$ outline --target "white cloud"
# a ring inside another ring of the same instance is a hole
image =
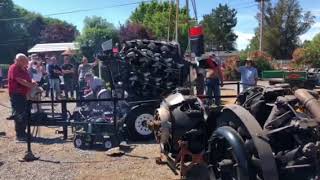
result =
[[[312,40],[315,35],[319,33],[320,33],[320,22],[316,22],[310,29],[308,32],[300,36],[300,38],[302,42],[306,40]]]
[[[250,41],[254,36],[254,34],[252,33],[248,33],[237,31],[235,31],[235,33],[238,37],[236,42],[237,44],[237,49],[240,50],[245,49],[249,43]]]
[[[320,31],[320,22],[316,22],[313,26],[313,28],[319,29]]]

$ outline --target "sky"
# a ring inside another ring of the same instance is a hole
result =
[[[13,0],[14,3],[29,10],[45,15],[76,10],[101,8],[99,10],[95,10],[68,14],[49,16],[63,20],[64,20],[77,26],[78,30],[82,31],[83,25],[83,21],[86,16],[101,16],[117,26],[120,24],[124,24],[134,10],[139,4],[124,5],[127,4],[139,2],[139,0]],[[258,25],[258,21],[254,18],[258,11],[258,7],[254,0],[196,0],[198,18],[201,20],[203,15],[210,13],[213,8],[217,7],[219,3],[226,3],[231,7],[236,9],[238,13],[237,16],[238,23],[234,30],[238,36],[237,43],[237,49],[245,49],[254,34],[254,30]],[[307,40],[311,40],[316,34],[320,32],[320,0],[300,0],[300,4],[304,11],[311,11],[316,17],[316,22],[308,32],[300,37],[302,41]],[[185,5],[186,0],[180,0],[181,6]],[[110,6],[115,6],[123,4],[124,6],[121,6],[110,8]],[[191,8],[191,15],[194,16],[193,10]],[[278,0],[271,0],[274,4]]]

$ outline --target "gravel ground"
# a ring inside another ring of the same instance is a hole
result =
[[[62,135],[55,134],[56,128],[51,128],[41,127],[39,130],[39,136],[32,145],[32,150],[35,155],[40,157],[40,160],[32,162],[18,162],[24,156],[27,146],[25,143],[17,143],[15,140],[14,125],[13,121],[5,120],[10,113],[10,109],[3,106],[10,106],[9,100],[6,92],[2,90],[0,93],[0,131],[6,132],[6,137],[0,137],[0,179],[10,180],[13,179],[39,179],[43,180],[78,179],[96,179],[123,180],[157,180],[178,179],[166,165],[157,165],[154,160],[158,155],[158,145],[151,142],[140,144],[136,144],[134,149],[129,153],[120,157],[111,157],[106,155],[107,152],[90,150],[87,151],[75,149],[71,140],[72,136],[66,141],[62,141]]]
[[[10,106],[9,99],[6,91],[0,89],[0,131],[6,132],[6,137],[0,137],[0,179],[10,180],[13,179],[39,179],[43,180],[77,179],[89,179],[128,180],[162,180],[179,179],[179,177],[174,175],[172,171],[165,165],[157,165],[154,160],[159,154],[159,150],[158,146],[152,142],[148,142],[140,144],[134,144],[135,148],[129,153],[120,157],[111,157],[106,155],[106,152],[90,150],[86,151],[75,149],[72,142],[72,136],[66,141],[62,141],[62,135],[55,134],[56,128],[49,128],[43,127],[39,128],[38,137],[32,145],[32,150],[35,155],[40,157],[40,160],[32,162],[18,162],[24,156],[27,146],[25,143],[17,143],[15,140],[14,125],[13,121],[6,120],[6,117],[12,112],[9,108],[4,106]],[[222,95],[234,95],[236,87],[225,86],[222,91]],[[224,103],[233,103],[235,99],[225,99]]]

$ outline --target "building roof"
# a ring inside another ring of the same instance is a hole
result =
[[[44,44],[37,44],[30,49],[29,48],[28,53],[32,53],[49,52],[55,52],[64,51],[68,49],[73,50],[78,50],[79,48],[78,43],[48,43]]]

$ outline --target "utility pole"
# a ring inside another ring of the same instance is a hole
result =
[[[189,0],[186,0],[186,4],[187,14],[187,25],[188,33],[189,35],[190,24],[190,20],[189,5]],[[190,48],[191,50],[190,45],[190,38],[188,37],[188,38],[187,52],[190,52]]]
[[[176,16],[175,31],[175,41],[178,42],[178,30],[179,16],[179,0],[176,0]]]
[[[263,51],[263,30],[264,22],[263,24],[264,18],[264,1],[266,0],[255,0],[256,2],[260,2],[260,25],[259,40],[259,51]]]

